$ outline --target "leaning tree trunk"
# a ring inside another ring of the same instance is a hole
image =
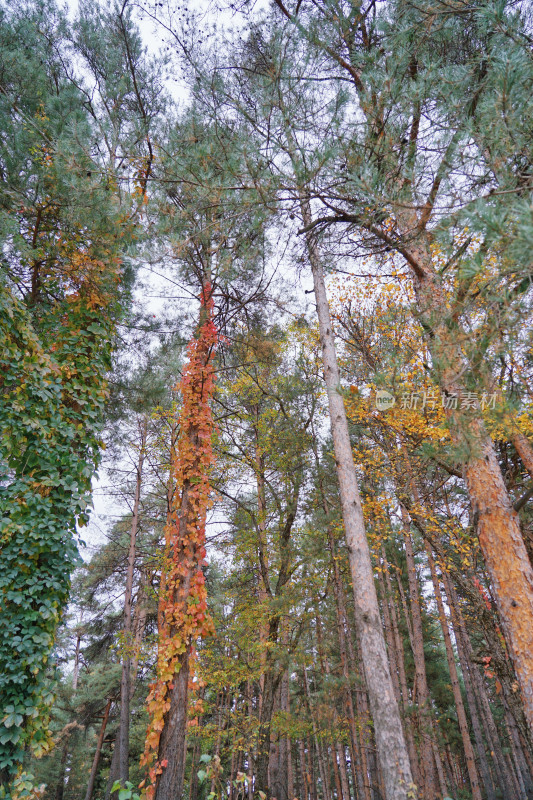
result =
[[[340,495],[354,594],[356,625],[373,720],[378,755],[384,778],[387,800],[407,800],[413,786],[408,754],[404,738],[399,710],[394,693],[380,616],[370,556],[343,398],[340,392],[340,375],[338,367],[333,332],[321,261],[316,244],[310,230],[307,234],[307,249],[313,276],[323,362]],[[307,229],[312,223],[310,206],[307,200],[301,199],[301,208],[304,225]]]
[[[433,361],[433,377],[447,400],[445,407],[452,441],[463,455],[463,473],[475,520],[481,549],[494,591],[505,637],[521,689],[525,715],[529,725],[533,730],[533,571],[521,533],[518,517],[507,492],[493,442],[484,424],[479,404],[472,403],[465,409],[454,407],[461,397],[468,396],[462,377],[466,366],[457,340],[458,327],[457,316],[449,311],[441,281],[434,268],[427,233],[414,236],[419,224],[415,214],[401,210],[397,215],[401,233],[411,238],[409,253],[417,305]]]

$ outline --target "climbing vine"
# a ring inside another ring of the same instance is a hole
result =
[[[80,290],[68,294],[48,316],[45,325],[56,331],[53,345],[46,351],[25,305],[13,296],[5,282],[0,283],[0,429],[0,461],[3,477],[0,489],[0,604],[4,634],[0,641],[0,775],[6,780],[16,772],[28,742],[38,755],[48,748],[47,709],[53,698],[46,675],[57,622],[68,597],[71,572],[78,556],[75,541],[76,525],[86,524],[91,478],[97,465],[104,404],[107,397],[106,380],[113,327],[109,292],[118,279],[118,265],[110,263],[105,272],[109,285],[101,295],[96,293],[91,281],[80,280]],[[99,262],[91,270],[89,257],[83,263],[92,276],[104,268]]]
[[[210,503],[210,471],[213,461],[212,437],[214,426],[209,401],[213,393],[214,383],[212,360],[218,337],[213,318],[213,303],[211,285],[206,282],[201,293],[200,322],[196,338],[190,342],[187,353],[188,357],[179,386],[183,400],[179,417],[179,437],[171,465],[173,492],[172,507],[165,530],[165,553],[160,587],[157,674],[148,697],[149,725],[141,764],[149,767],[148,779],[143,784],[145,798],[154,798],[157,779],[167,765],[166,759],[160,757],[160,741],[170,707],[173,682],[181,667],[181,656],[191,652],[196,639],[214,632],[213,623],[207,608],[207,596],[202,566],[205,562],[205,532],[206,516]]]

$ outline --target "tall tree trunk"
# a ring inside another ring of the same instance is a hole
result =
[[[390,600],[390,617],[396,654],[396,659],[403,710],[407,743],[412,772],[416,783],[420,784],[420,769],[414,737],[412,720],[410,712],[410,700],[405,669],[405,657],[403,645],[398,623],[398,617],[393,593],[388,562],[384,547],[382,553],[382,559],[388,596]]]
[[[110,710],[112,702],[112,698],[109,698],[105,707],[99,734],[90,774],[85,796],[85,800],[91,800],[97,775],[99,762]]]
[[[138,461],[136,468],[136,479],[127,564],[126,584],[124,606],[124,653],[122,663],[120,702],[120,718],[118,738],[118,779],[123,783],[129,779],[129,729],[131,684],[132,640],[132,613],[133,583],[136,553],[136,545],[139,521],[139,513],[143,465],[145,454],[147,427],[147,420],[145,416],[140,426],[140,436]]]
[[[433,754],[432,740],[433,736],[431,702],[426,673],[422,621],[419,594],[409,520],[405,507],[400,503],[401,511],[410,601],[413,637],[413,655],[414,659],[420,723],[422,765],[424,774],[424,789],[421,796],[432,798],[437,795],[437,779]]]
[[[452,593],[449,578],[443,569],[442,576],[451,617],[465,688],[479,761],[481,775],[486,794],[489,800],[494,800],[495,796],[489,765],[487,760],[481,725],[474,693],[468,661],[465,650],[461,628],[459,623],[457,607],[455,601],[455,597]]]
[[[156,682],[152,685],[148,701],[150,720],[142,763],[149,766],[150,793],[155,800],[175,800],[182,797],[185,770],[187,713],[190,663],[190,655],[195,639],[212,632],[212,622],[208,614],[204,575],[201,568],[205,558],[205,528],[210,489],[210,467],[213,461],[212,442],[213,422],[209,404],[213,390],[213,376],[212,359],[217,340],[217,332],[213,322],[212,286],[205,280],[203,287],[197,336],[189,344],[188,362],[184,368],[180,385],[183,397],[177,453],[172,459],[171,469],[174,480],[171,521],[166,530],[165,565],[160,586],[158,657]]]
[[[256,790],[269,791],[269,766],[271,750],[271,726],[279,680],[274,673],[274,665],[268,662],[264,675],[262,700],[259,718],[259,726],[257,739],[256,770],[255,774],[256,782]]]
[[[303,739],[298,741],[299,760],[302,795],[303,800],[310,800],[310,793],[309,789],[310,781],[308,773],[305,752],[305,744]]]
[[[518,728],[514,719],[506,704],[505,712],[506,719],[513,756],[516,766],[517,775],[521,789],[528,800],[533,797],[533,786],[532,777],[522,749]]]
[[[384,622],[384,627],[389,663],[395,696],[399,705],[401,698],[401,694],[399,678],[399,670],[397,660],[397,653],[394,638],[389,606],[382,569],[380,569],[378,573],[379,588]]]
[[[160,761],[167,762],[157,785],[157,800],[171,800],[182,797],[185,767],[189,671],[189,653],[187,649],[180,657],[178,662],[179,668],[174,677],[170,701],[170,706],[166,715],[165,725],[161,734],[159,747]]]
[[[68,754],[68,736],[64,744],[63,744],[58,777],[56,784],[55,800],[63,800],[65,785],[66,765]]]
[[[321,260],[315,240],[310,230],[306,236],[307,250],[312,270],[325,378],[342,510],[354,593],[355,617],[375,732],[378,755],[384,778],[387,800],[407,800],[413,784],[408,755],[391,677],[380,616],[353,457],[344,403],[340,390],[340,376]],[[307,229],[312,223],[310,204],[305,198],[300,203],[304,225]]]
[[[292,800],[292,789],[290,777],[290,739],[283,735],[279,740],[279,751],[277,777],[274,793],[277,800]],[[280,711],[287,716],[290,712],[290,674],[288,665],[283,671],[280,687]],[[288,629],[285,619],[282,624],[282,641],[285,647],[288,647]]]
[[[363,728],[362,724],[357,725],[351,685],[351,673],[355,668],[355,658],[351,646],[351,642],[345,629],[345,625],[347,621],[345,599],[333,535],[330,527],[328,525],[328,541],[332,563],[338,638],[341,664],[344,680],[343,692],[350,734],[351,765],[354,783],[362,799],[371,800],[371,793],[368,778],[368,769],[366,749],[363,740]]]
[[[452,688],[463,745],[473,800],[481,800],[482,797],[477,772],[474,753],[469,733],[467,720],[457,673],[455,658],[440,588],[440,583],[438,578],[432,553],[427,543],[426,548],[437,605],[441,627],[443,634]]]
[[[325,765],[325,760],[323,756],[323,750],[319,735],[315,714],[311,700],[309,685],[305,663],[302,667],[303,681],[309,716],[311,720],[314,740],[317,757],[320,779],[321,779],[323,795],[324,800],[330,800],[329,787]]]
[[[254,440],[255,472],[257,495],[258,561],[259,565],[258,576],[258,586],[259,600],[262,606],[268,602],[270,587],[266,517],[266,507],[264,459],[259,440],[259,409],[257,403],[253,409],[254,419]],[[261,668],[259,680],[259,702],[258,713],[261,718],[264,688],[265,674],[267,666],[267,655],[269,627],[268,621],[262,617],[259,632],[259,637],[261,646],[260,653],[260,660]]]
[[[505,798],[509,797],[512,800],[516,796],[516,788],[501,748],[500,739],[491,711],[484,682],[478,667],[473,661],[473,653],[470,639],[453,585],[446,575],[446,582],[451,596],[448,600],[453,606],[460,632],[456,632],[456,642],[459,636],[469,676],[471,677],[475,699],[479,708],[481,716],[485,723],[486,738],[490,745],[501,790]]]
[[[473,512],[481,549],[494,591],[504,634],[520,685],[526,720],[533,731],[533,569],[521,534],[518,516],[514,510],[505,485],[493,442],[485,426],[479,407],[465,410],[448,402],[446,412],[452,441],[464,454],[463,473]],[[434,379],[447,398],[460,398],[466,389],[462,377],[465,366],[462,353],[457,342],[458,317],[450,313],[440,277],[433,266],[429,236],[424,230],[420,231],[417,215],[403,208],[397,211],[399,230],[411,239],[409,246],[410,263],[418,308],[432,358]]]

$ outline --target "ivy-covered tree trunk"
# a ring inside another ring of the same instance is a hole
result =
[[[207,610],[205,583],[202,568],[205,557],[205,527],[210,491],[210,470],[213,460],[212,444],[213,422],[209,403],[213,390],[213,376],[212,359],[218,335],[213,320],[212,286],[204,281],[197,334],[188,347],[188,362],[184,368],[180,385],[182,398],[177,449],[171,468],[173,476],[173,497],[169,523],[166,528],[165,560],[160,589],[157,677],[148,699],[150,718],[143,761],[150,769],[145,793],[150,800],[173,800],[182,796],[185,768],[188,694],[191,651],[196,639],[213,631],[213,625]]]

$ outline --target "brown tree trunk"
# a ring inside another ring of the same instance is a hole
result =
[[[413,547],[410,532],[409,520],[406,509],[401,504],[402,523],[403,529],[412,622],[413,642],[413,654],[415,666],[415,676],[417,688],[421,743],[421,759],[424,775],[422,796],[432,798],[437,796],[437,779],[433,754],[432,740],[433,736],[431,702],[427,680],[424,649],[422,621]]]
[[[389,606],[382,569],[378,571],[378,577],[382,608],[383,612],[384,627],[389,663],[395,696],[399,705],[401,698],[401,694],[399,678],[399,670],[397,660],[397,653],[394,638]]]
[[[526,437],[520,432],[518,431],[512,434],[511,440],[527,471],[533,480],[533,448]]]
[[[456,607],[455,598],[451,588],[449,578],[444,570],[442,576],[451,617],[465,688],[479,761],[482,780],[488,800],[496,800],[489,765],[487,759],[479,716],[471,679],[468,660],[465,651],[462,633],[458,617],[458,611]]]
[[[327,779],[327,773],[323,753],[322,744],[320,740],[313,707],[312,705],[306,668],[304,664],[302,670],[304,687],[308,710],[312,725],[314,743],[316,748],[320,779],[322,784],[324,800],[330,800],[329,783]]]
[[[327,530],[328,543],[331,559],[339,647],[342,672],[344,677],[343,695],[348,719],[350,738],[351,769],[354,786],[363,800],[371,800],[371,791],[368,779],[368,769],[366,751],[363,741],[363,726],[359,724],[359,731],[356,723],[351,686],[350,671],[355,669],[355,660],[351,640],[347,631],[348,622],[347,617],[345,596],[333,534],[329,524]],[[329,514],[329,507],[321,480],[319,484],[321,494],[322,504],[326,518]],[[317,467],[319,466],[318,455],[315,450],[315,456]]]
[[[528,799],[533,798],[533,783],[531,773],[525,757],[520,738],[518,727],[507,705],[506,704],[505,711],[506,721],[509,732],[509,737],[514,760],[516,765],[517,775],[521,788]]]
[[[363,740],[363,727],[361,723],[357,727],[351,687],[351,671],[355,670],[354,655],[352,651],[350,639],[345,630],[345,625],[347,621],[344,590],[342,584],[333,536],[330,528],[328,526],[328,542],[332,560],[336,615],[341,665],[344,679],[344,698],[348,721],[350,734],[352,772],[354,781],[354,786],[358,786],[358,792],[364,800],[371,800],[371,793],[368,778],[368,769],[366,749]]]
[[[168,764],[161,774],[157,786],[157,800],[171,800],[182,797],[185,767],[189,671],[189,653],[187,649],[179,658],[179,670],[173,680],[174,687],[171,693],[170,706],[165,719],[165,725],[161,734],[159,749],[159,760],[165,760]]]
[[[59,773],[58,779],[56,785],[55,800],[63,800],[65,785],[66,765],[68,754],[68,737],[64,744],[62,749],[62,753],[60,762]]]
[[[485,723],[484,727],[493,757],[495,767],[501,790],[505,798],[509,797],[512,800],[516,795],[516,788],[501,748],[500,737],[493,718],[488,699],[486,688],[478,667],[473,661],[473,654],[472,647],[461,610],[459,606],[454,588],[448,578],[448,585],[452,598],[448,601],[453,603],[458,625],[460,630],[456,634],[460,639],[468,672],[471,678],[475,699],[478,703],[481,716]]]
[[[285,736],[281,736],[279,742],[279,751],[277,777],[274,793],[278,800],[292,800],[292,790],[290,776],[290,739]],[[290,700],[289,669],[287,666],[283,672],[280,687],[280,711],[287,716],[290,712]],[[282,624],[282,641],[285,647],[288,647],[288,630],[286,624]]]
[[[311,778],[307,763],[306,752],[306,745],[304,740],[300,740],[298,745],[299,751],[299,755],[300,771],[303,794],[303,800],[311,800],[312,795],[311,788]]]
[[[99,762],[110,710],[112,702],[112,698],[109,698],[105,707],[99,734],[90,774],[85,796],[85,800],[91,800],[97,775]]]
[[[337,362],[334,338],[321,261],[316,243],[311,232],[307,233],[306,243],[313,277],[323,361],[341,502],[354,594],[356,628],[362,655],[366,683],[368,690],[379,758],[384,777],[387,800],[407,800],[413,784],[408,755],[390,673],[364,522],[343,398],[340,392],[340,375]],[[307,200],[301,199],[301,210],[305,228],[312,224],[311,208]]]
[[[133,583],[136,553],[136,544],[139,521],[139,513],[143,465],[145,454],[147,427],[147,421],[145,416],[140,426],[140,442],[138,460],[136,471],[136,479],[127,564],[126,584],[124,606],[124,652],[122,663],[120,703],[120,719],[118,737],[118,779],[124,784],[129,778],[129,729],[131,685],[132,639],[132,615]]]
[[[438,778],[440,790],[443,797],[448,796],[448,792],[443,764],[436,737],[434,732],[432,740],[432,747]]]
[[[341,747],[337,740],[332,748],[331,754],[335,777],[335,781],[339,798],[349,800],[349,788],[347,776],[345,770],[344,760],[340,751]],[[321,671],[328,677],[331,673],[331,668],[327,657],[324,652],[322,636],[322,625],[318,608],[315,604],[317,635],[317,647],[320,663]],[[337,729],[339,725],[339,718],[335,703],[333,699],[333,723]],[[331,531],[328,532],[331,537]],[[336,567],[338,571],[338,565]]]
[[[418,786],[420,782],[420,771],[418,757],[415,743],[411,716],[409,711],[409,707],[411,703],[408,690],[406,677],[403,645],[399,629],[398,620],[390,576],[389,567],[384,548],[382,549],[382,556],[387,592],[390,599],[390,616],[395,647],[397,655],[396,659],[397,663],[400,689],[404,714],[406,737],[412,772]]]
[[[440,583],[438,578],[432,553],[428,545],[426,544],[428,558],[441,627],[443,634],[451,682],[463,746],[471,788],[473,800],[481,800],[482,797],[477,772],[474,753],[469,733],[467,720],[457,673],[455,658],[440,588]]]
[[[166,529],[165,551],[168,561],[161,578],[160,599],[158,614],[160,648],[157,659],[167,658],[167,644],[178,640],[183,647],[170,657],[174,672],[172,679],[160,678],[158,688],[164,690],[165,702],[169,701],[169,706],[164,714],[157,750],[157,762],[163,768],[155,778],[154,800],[174,800],[182,798],[185,772],[187,720],[190,662],[193,636],[184,623],[194,579],[203,578],[200,567],[205,555],[205,527],[209,489],[208,466],[212,462],[211,437],[213,424],[209,406],[212,390],[212,355],[216,342],[216,330],[212,322],[211,284],[206,280],[203,285],[197,337],[191,344],[188,373],[184,368],[181,385],[184,399],[180,417],[180,433],[177,450],[171,454],[171,474],[176,480],[169,491],[171,523]],[[158,669],[167,668],[167,662],[158,665]],[[202,629],[198,621],[196,631]]]

